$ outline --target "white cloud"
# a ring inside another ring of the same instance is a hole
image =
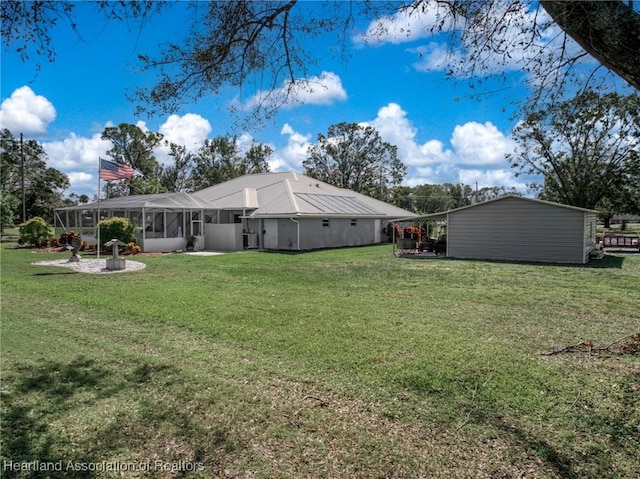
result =
[[[147,125],[145,121],[141,120],[140,120],[135,123],[135,124],[143,133],[147,133],[151,131],[150,130]]]
[[[356,36],[352,39],[357,46],[407,43],[432,38],[430,43],[407,50],[418,55],[419,59],[414,65],[416,70],[425,72],[451,70],[455,76],[466,77],[471,73],[475,75],[490,75],[524,70],[527,64],[537,59],[549,68],[560,60],[557,53],[565,49],[568,56],[577,56],[583,50],[570,38],[565,38],[560,29],[542,8],[529,9],[526,2],[516,9],[511,2],[476,2],[480,9],[485,9],[475,18],[479,21],[469,24],[461,16],[453,22],[447,8],[432,0],[421,2],[420,9],[406,9],[391,16],[384,16],[371,22],[365,33]],[[486,31],[494,32],[487,39]],[[469,71],[469,65],[474,65],[474,71]],[[585,57],[584,62],[593,61]]]
[[[275,151],[271,161],[269,163],[271,170],[274,171],[301,170],[303,161],[307,158],[307,151],[311,143],[311,135],[305,135],[297,132],[287,123],[281,128],[281,135],[287,135],[288,138],[286,146]]]
[[[417,142],[417,130],[401,106],[395,103],[391,103],[379,109],[377,117],[373,120],[361,124],[374,126],[384,140],[398,147],[398,157],[408,168],[406,184],[410,186],[428,183],[461,182],[474,185],[477,180],[480,186],[502,186],[524,188],[525,184],[517,182],[504,155],[514,150],[514,142],[490,122],[481,123],[472,121],[455,127],[450,138],[450,149],[439,139],[432,139],[422,143]],[[477,169],[467,169],[471,166]]]
[[[484,170],[474,169],[461,169],[458,173],[458,181],[465,184],[473,186],[477,183],[479,188],[496,186],[513,187],[519,190],[527,190],[527,184],[518,180],[512,171],[507,169]]]
[[[46,133],[47,127],[56,117],[56,110],[50,101],[43,96],[35,94],[32,89],[27,86],[23,86],[15,90],[10,97],[4,100],[0,107],[0,127],[8,129],[15,135],[22,133],[26,135],[37,135]]]
[[[159,127],[159,133],[163,134],[165,140],[186,147],[188,151],[195,151],[200,147],[208,136],[212,129],[208,120],[199,115],[191,113],[188,113],[182,116],[170,115],[165,122]]]
[[[443,71],[448,65],[462,62],[463,58],[460,51],[453,52],[445,45],[434,42],[408,50],[412,53],[419,55],[419,61],[415,62],[413,65],[416,70],[424,72],[435,71]]]
[[[85,192],[79,194],[87,194],[91,198],[93,194],[97,194],[97,176],[89,174],[85,172],[80,172],[72,171],[66,173],[69,179],[70,185],[70,191],[75,192]]]
[[[99,157],[105,157],[106,153],[112,146],[110,141],[101,139],[101,133],[94,134],[91,138],[79,137],[75,133],[71,133],[66,139],[59,141],[44,142],[43,146],[48,156],[49,162],[49,166],[59,169],[64,172],[74,171],[80,168],[87,169],[94,167],[97,175]]]
[[[318,76],[313,76],[309,78],[296,79],[294,83],[287,81],[279,88],[273,91],[267,91],[261,90],[248,100],[245,104],[245,108],[252,108],[262,104],[268,108],[279,106],[286,108],[292,108],[303,105],[330,105],[336,102],[347,100],[347,95],[346,91],[343,87],[340,77],[334,73],[324,71]]]
[[[398,44],[410,42],[433,35],[431,31],[434,25],[439,25],[442,21],[442,29],[446,31],[454,27],[445,15],[446,11],[436,2],[426,2],[416,9],[410,7],[399,11],[392,15],[381,17],[372,21],[365,32],[352,37],[354,42],[357,46],[367,45]]]
[[[164,136],[163,140],[182,146],[186,147],[188,152],[195,152],[204,143],[212,129],[208,120],[198,114],[188,113],[182,116],[172,114],[167,119],[159,128],[158,132]],[[158,162],[163,165],[172,164],[174,160],[169,155],[170,149],[168,145],[164,144],[155,149],[154,153]],[[145,122],[138,122],[137,126],[148,132]]]
[[[436,139],[421,145],[416,142],[417,130],[407,117],[407,113],[397,103],[391,103],[379,109],[376,119],[362,124],[369,124],[376,129],[384,140],[397,147],[399,156],[406,166],[418,166],[449,161],[451,157],[451,152],[444,149],[444,145]]]
[[[106,157],[106,151],[110,149],[112,145],[110,141],[101,139],[101,133],[94,134],[91,138],[80,137],[72,132],[67,138],[61,141],[44,142],[43,147],[48,157],[48,166],[58,169],[68,175],[70,183],[69,191],[91,195],[95,194],[97,190],[97,177],[100,157]]]
[[[455,151],[457,163],[467,165],[491,165],[504,164],[505,158],[505,154],[512,152],[515,146],[512,140],[506,137],[490,122],[486,122],[482,124],[475,122],[468,122],[461,126],[457,125],[454,129],[451,139],[451,143]]]

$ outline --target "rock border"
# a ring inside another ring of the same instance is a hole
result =
[[[59,259],[57,260],[47,260],[34,262],[33,265],[40,266],[53,266],[69,268],[77,272],[95,274],[102,274],[121,273],[141,270],[146,267],[145,263],[126,259],[126,268],[122,270],[108,270],[106,267],[106,259],[82,259],[78,262],[71,262],[67,259]]]

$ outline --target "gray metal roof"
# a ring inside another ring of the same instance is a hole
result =
[[[463,210],[474,208],[480,206],[502,201],[506,199],[514,199],[548,205],[548,206],[557,207],[589,213],[597,213],[597,211],[548,201],[520,196],[518,195],[509,194],[500,197],[491,199],[486,201],[449,210],[425,215],[397,218],[395,221],[401,222],[421,220],[439,220],[446,219],[448,214],[454,213]]]
[[[161,193],[159,194],[134,195],[112,198],[93,203],[57,209],[60,210],[92,210],[103,209],[120,210],[146,208],[173,209],[202,209],[206,207],[199,201],[188,193]]]
[[[340,216],[387,218],[410,217],[412,212],[346,189],[339,188],[295,172],[282,172],[245,175],[192,193],[171,193],[147,195],[135,195],[110,199],[97,203],[66,208],[61,210],[79,209],[84,210],[101,208],[114,210],[140,208],[193,209],[227,210],[244,211],[250,217],[292,217],[315,216],[331,217]]]
[[[253,217],[320,216],[366,216],[384,218],[413,215],[411,212],[346,189],[339,188],[295,172],[284,172],[280,173],[267,173],[246,175],[193,193],[194,197],[214,207],[224,209],[247,209],[247,214]],[[258,203],[250,205],[245,202],[247,195]],[[254,189],[256,197],[251,196]]]
[[[296,193],[295,196],[308,203],[322,212],[334,214],[351,215],[376,215],[377,211],[373,208],[358,200],[356,198],[333,195],[328,195],[301,193]]]

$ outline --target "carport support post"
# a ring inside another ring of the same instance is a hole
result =
[[[142,208],[142,247],[143,251],[144,251],[146,236],[146,219],[145,210],[143,206]]]

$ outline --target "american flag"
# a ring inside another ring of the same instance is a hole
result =
[[[132,178],[135,172],[134,169],[126,165],[102,159],[100,159],[100,163],[99,178],[107,181],[125,179]]]

